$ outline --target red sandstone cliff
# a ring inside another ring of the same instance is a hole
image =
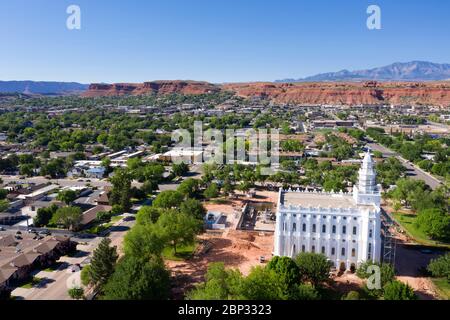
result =
[[[247,97],[257,97],[266,98],[279,103],[320,104],[378,104],[382,103],[391,104],[425,104],[450,107],[450,82],[401,82],[397,83],[391,82],[377,82],[373,81],[357,83],[326,82],[314,83],[240,83],[220,85],[216,85],[205,82],[187,81],[154,81],[141,84],[92,84],[83,95],[87,97],[104,96],[152,94],[169,94],[173,93],[190,94],[202,94],[224,90],[235,92],[238,96]]]
[[[147,82],[140,84],[125,83],[109,84],[91,84],[88,90],[82,95],[86,97],[109,96],[133,95],[152,94],[170,94],[175,93],[196,95],[197,94],[203,94],[220,91],[219,87],[206,82],[186,81],[155,81],[153,82]]]
[[[442,106],[450,106],[450,82],[420,83],[379,83],[371,81],[363,83],[258,83],[228,84],[223,86],[223,89],[233,91],[238,95],[244,97],[250,97],[254,96],[259,97],[268,98],[280,103],[321,104],[346,104],[350,105],[359,104],[378,104],[382,103],[391,104],[426,104]]]

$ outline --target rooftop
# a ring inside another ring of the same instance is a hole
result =
[[[311,207],[327,207],[340,208],[338,207],[347,208],[358,208],[358,206],[353,199],[352,195],[348,194],[317,193],[315,192],[282,192],[281,204],[285,206],[294,205],[294,206]]]

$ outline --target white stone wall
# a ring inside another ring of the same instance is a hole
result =
[[[275,243],[274,254],[278,256],[286,256],[293,257],[302,251],[309,252],[324,253],[333,263],[336,268],[340,268],[343,262],[346,269],[350,269],[353,263],[355,267],[367,260],[379,261],[381,249],[379,208],[375,206],[371,209],[312,208],[305,208],[293,206],[284,207],[279,201],[278,206],[275,236]],[[369,254],[369,243],[371,248]]]

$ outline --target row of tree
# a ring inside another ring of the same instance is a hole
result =
[[[187,294],[187,298],[193,300],[317,300],[321,298],[320,292],[324,283],[328,281],[331,265],[325,256],[319,254],[307,253],[301,253],[294,259],[287,257],[275,257],[264,267],[254,267],[250,272],[248,276],[243,276],[238,270],[234,269],[226,270],[224,263],[214,263],[209,265],[206,277],[206,281],[198,286]]]

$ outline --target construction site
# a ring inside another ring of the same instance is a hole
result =
[[[176,287],[180,296],[187,290],[191,289],[194,284],[203,281],[208,265],[215,262],[223,262],[226,267],[239,269],[246,276],[254,266],[263,265],[272,258],[276,207],[278,192],[258,191],[255,195],[250,197],[245,194],[237,194],[234,198],[216,202],[206,203],[205,206],[208,212],[220,213],[224,218],[220,219],[224,226],[208,230],[199,237],[199,245],[193,257],[185,261],[168,261],[167,263],[177,283]]]

